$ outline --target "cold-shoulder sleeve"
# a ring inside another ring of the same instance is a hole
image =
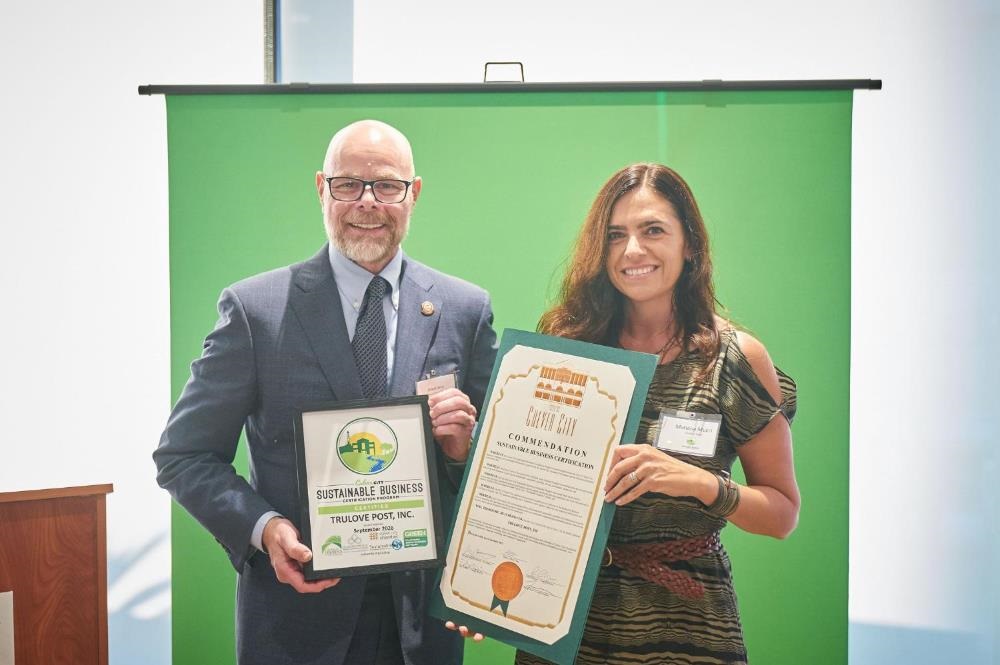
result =
[[[723,417],[723,428],[727,430],[731,441],[738,446],[745,443],[764,428],[776,415],[781,414],[791,423],[795,415],[797,406],[796,385],[793,379],[776,367],[782,399],[778,405],[756,375],[749,361],[743,353],[734,336],[724,354],[719,383],[720,407]]]

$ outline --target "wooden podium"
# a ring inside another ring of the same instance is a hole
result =
[[[0,592],[13,591],[15,665],[106,665],[108,661],[106,529],[105,496],[114,490],[111,484],[31,491],[0,493]]]

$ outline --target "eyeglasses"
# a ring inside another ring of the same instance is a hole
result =
[[[376,201],[382,203],[398,203],[403,201],[413,181],[393,179],[383,179],[371,181],[350,177],[326,177],[330,194],[335,200],[349,202],[357,201],[362,197],[366,188],[370,187]]]

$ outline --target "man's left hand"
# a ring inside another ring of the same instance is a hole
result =
[[[433,435],[448,458],[457,461],[465,461],[468,457],[472,433],[476,420],[476,410],[466,394],[456,388],[447,388],[429,396],[429,404]]]

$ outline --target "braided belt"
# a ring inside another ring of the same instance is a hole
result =
[[[663,587],[683,597],[695,599],[703,597],[705,591],[703,585],[686,573],[670,569],[664,563],[676,561],[687,561],[699,556],[719,551],[721,547],[718,531],[709,534],[689,538],[650,543],[609,545],[606,551],[607,561],[604,566],[614,565],[631,574]]]

